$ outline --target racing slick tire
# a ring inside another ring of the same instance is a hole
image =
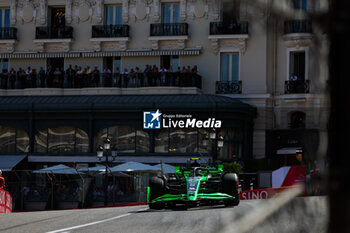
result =
[[[154,177],[156,176],[152,177],[151,177],[149,181],[150,193],[150,200],[152,200],[165,194],[165,183],[163,179],[159,177]],[[149,208],[152,209],[161,209],[165,207],[164,203],[149,203]]]
[[[223,175],[222,180],[222,189],[223,193],[225,193],[234,197],[235,197],[235,200],[224,200],[225,207],[226,206],[237,206],[239,203],[240,202],[238,189],[238,178],[236,174],[234,173],[227,173]]]

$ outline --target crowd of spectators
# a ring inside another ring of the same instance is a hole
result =
[[[93,69],[89,66],[83,67],[69,65],[68,69],[61,68],[49,66],[46,71],[42,66],[39,70],[29,67],[25,70],[20,67],[17,71],[12,68],[9,72],[6,68],[1,72],[0,77],[1,81],[0,85],[1,89],[8,89],[41,88],[75,88],[98,87],[116,87],[123,88],[152,86],[180,86],[201,87],[201,76],[199,75],[197,66],[178,67],[177,70],[173,70],[171,66],[167,69],[163,67],[159,68],[155,65],[148,65],[142,70],[138,67],[120,70],[118,66],[114,71],[106,67],[101,72],[96,65]]]

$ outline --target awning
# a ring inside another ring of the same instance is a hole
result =
[[[0,155],[0,169],[3,171],[10,171],[19,163],[28,155]]]
[[[297,149],[298,150],[300,150],[303,148],[299,147],[286,147],[284,148],[278,149],[277,152],[278,155],[289,154],[296,154]]]

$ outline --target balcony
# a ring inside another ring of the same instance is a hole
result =
[[[105,50],[116,50],[125,51],[127,48],[127,43],[129,40],[129,25],[125,25],[119,24],[121,25],[98,25],[92,26],[92,37],[89,41],[94,44],[94,49],[97,53],[98,52],[104,49]]]
[[[129,25],[95,25],[97,26],[92,26],[92,37],[95,38],[105,38],[124,37],[129,37]]]
[[[217,81],[216,84],[216,94],[241,94],[242,92],[242,81]]]
[[[292,94],[305,93],[309,93],[309,88],[310,88],[309,84],[309,80],[304,80],[306,81],[300,80],[296,80],[298,81],[285,81],[285,94]]]
[[[312,33],[312,21],[310,20],[290,20],[284,22],[284,34],[299,33]]]
[[[4,27],[0,28],[0,40],[17,40],[17,28],[11,27]]]
[[[244,53],[246,49],[246,43],[248,39],[248,21],[240,21],[235,24],[226,24],[222,22],[210,22],[210,32],[208,38],[211,42],[213,51],[217,53],[221,50],[232,50],[232,48],[237,49],[237,52]]]
[[[210,35],[223,35],[242,34],[248,34],[248,22],[246,21],[242,21],[235,24],[228,24],[226,25],[222,22],[211,22],[210,25]]]
[[[151,24],[150,27],[150,36],[188,36],[188,24],[186,23],[160,23],[158,24]]]
[[[152,49],[155,50],[163,49],[164,50],[177,50],[175,49],[181,50],[185,49],[185,41],[188,40],[188,24],[186,23],[162,23],[158,24],[151,24],[150,27],[150,37],[148,38],[152,43]]]
[[[36,51],[39,52],[69,52],[70,50],[70,45],[72,41],[73,35],[73,27],[64,27],[60,28],[50,27],[36,27],[36,31],[34,43],[36,44]]]
[[[73,27],[54,28],[55,27],[36,27],[36,39],[72,39],[73,37]]]
[[[17,38],[17,28],[11,27],[1,27],[0,30],[0,53],[10,53],[14,52],[14,46],[16,42]]]

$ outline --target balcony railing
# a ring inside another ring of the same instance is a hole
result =
[[[150,36],[184,36],[188,35],[188,24],[186,23],[162,23],[158,24],[151,24],[150,27]]]
[[[241,94],[242,92],[242,81],[217,81],[216,84],[216,94]]]
[[[167,73],[155,72],[129,73],[128,74],[116,73],[89,73],[91,74],[83,73],[74,73],[71,75],[59,73],[53,73],[46,75],[35,74],[27,75],[23,72],[21,74],[12,76],[4,76],[3,81],[0,86],[1,89],[12,89],[35,88],[82,88],[105,87],[130,88],[153,87],[196,87],[200,89],[202,88],[202,78],[200,75],[187,72],[184,73],[180,72],[165,72]]]
[[[312,21],[310,20],[291,20],[289,21],[285,21],[284,24],[284,34],[295,33],[311,33],[312,31]]]
[[[129,37],[129,25],[125,25],[119,24],[121,25],[100,25],[92,26],[92,37],[94,38],[119,37]]]
[[[231,24],[227,24],[222,22],[210,22],[210,35],[214,35],[233,34],[248,34],[248,22],[246,21],[242,21],[235,23]]]
[[[11,27],[4,27],[0,28],[0,40],[5,40],[12,39],[17,40],[17,28]]]
[[[304,93],[309,93],[309,80],[304,80],[306,81],[300,80],[296,80],[298,81],[285,81],[285,94],[289,94]]]
[[[36,27],[36,39],[72,39],[73,37],[73,27],[63,27],[59,28],[55,27]]]

